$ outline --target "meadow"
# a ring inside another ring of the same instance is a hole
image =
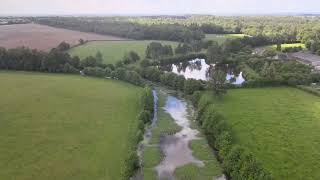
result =
[[[76,56],[76,55],[80,57],[80,59],[83,59],[89,56],[95,56],[98,51],[100,51],[103,56],[104,62],[104,63],[108,64],[112,64],[122,59],[125,53],[126,53],[132,50],[138,53],[142,60],[145,56],[145,51],[148,45],[152,42],[159,42],[166,45],[172,45],[172,48],[175,48],[178,44],[177,42],[165,41],[152,41],[147,40],[145,41],[99,41],[86,43],[85,45],[79,46],[71,49],[69,52],[72,56]]]
[[[275,179],[316,179],[320,177],[320,150],[320,136],[319,132],[320,128],[320,98],[296,88],[282,87],[276,88],[240,89],[227,91],[229,92],[225,97],[215,100],[217,110],[223,114],[231,128],[235,141],[250,150],[263,167],[270,171]],[[212,94],[208,94],[208,98],[212,98]]]
[[[220,45],[224,43],[227,39],[231,39],[242,38],[246,36],[245,34],[206,34],[205,38],[206,40],[210,40],[218,42],[219,45],[220,43]]]
[[[79,76],[20,72],[7,72],[1,71],[0,76],[1,87],[0,116],[0,179],[16,179],[49,180],[58,179],[63,180],[120,179],[120,174],[130,143],[129,139],[136,131],[138,122],[137,117],[140,110],[139,102],[142,88],[118,81],[83,77]]]

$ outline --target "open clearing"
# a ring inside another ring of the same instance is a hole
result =
[[[115,180],[120,179],[120,173],[129,144],[129,139],[135,131],[138,122],[136,118],[140,110],[139,105],[140,95],[143,89],[123,82],[70,75],[55,75],[38,73],[6,72],[0,72],[1,91],[0,112],[0,179],[4,179],[61,180],[83,180],[100,179]]]
[[[289,88],[282,87],[278,88],[242,89],[234,90],[230,90],[226,96],[221,100],[216,100],[218,110],[225,116],[227,121],[230,125],[237,142],[251,150],[261,164],[271,172],[275,179],[318,179],[320,176],[320,132],[320,98],[295,88]]]
[[[75,31],[64,29],[56,28],[43,25],[35,24],[17,24],[15,25],[4,25],[0,26],[0,47],[13,48],[21,46],[25,46],[34,49],[44,50],[46,51],[51,49],[55,47],[63,41],[70,43],[72,46],[78,43],[79,39],[88,40],[124,40],[123,38],[112,36],[93,34],[95,33],[88,33]]]
[[[245,34],[206,34],[205,39],[208,40],[212,40],[218,42],[218,44],[220,44],[224,43],[227,39],[231,39],[242,38],[246,36]]]
[[[172,45],[172,48],[175,48],[178,44],[177,42],[165,41],[154,41],[149,40],[145,41],[105,41],[90,42],[84,45],[76,47],[70,50],[69,53],[73,56],[77,55],[78,56],[82,59],[89,56],[95,56],[98,51],[100,51],[103,56],[104,62],[104,63],[109,64],[115,63],[116,62],[122,59],[125,53],[130,51],[132,50],[138,53],[142,60],[145,56],[145,51],[148,45],[152,42],[159,42],[166,45]]]

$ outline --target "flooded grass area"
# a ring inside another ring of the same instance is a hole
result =
[[[144,148],[143,159],[143,169],[144,179],[146,180],[150,180],[157,179],[158,175],[155,169],[155,168],[162,160],[164,156],[163,155],[159,146],[161,136],[166,135],[173,134],[181,130],[181,128],[175,123],[174,122],[170,115],[166,113],[163,109],[164,106],[166,102],[166,95],[160,92],[158,94],[157,119],[157,122],[153,128],[152,127],[151,137],[150,141],[146,144]]]
[[[204,138],[198,130],[194,128],[196,125],[190,121],[191,118],[188,103],[167,94],[167,93],[160,90],[158,94],[158,119],[156,124],[152,130],[152,136],[148,144],[145,145],[143,156],[143,172],[145,180],[162,179],[188,179],[192,180],[203,179],[212,179],[222,175],[222,168]]]
[[[204,164],[203,168],[195,165],[196,164],[190,164],[177,168],[175,172],[176,179],[181,180],[189,179],[192,180],[199,180],[197,179],[206,180],[212,180],[214,176],[215,178],[222,177],[222,170],[216,158],[213,154],[212,150],[209,146],[206,140],[202,138],[202,139],[195,140],[191,141],[189,145],[192,151],[195,158],[200,159]]]

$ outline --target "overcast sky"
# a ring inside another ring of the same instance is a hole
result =
[[[14,15],[29,14],[107,14],[185,14],[260,14],[283,13],[316,13],[320,12],[320,0],[1,0],[0,7],[0,14],[10,14]]]

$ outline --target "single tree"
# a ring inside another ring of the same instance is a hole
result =
[[[223,71],[216,68],[211,68],[209,71],[209,79],[210,85],[214,93],[219,96],[226,93],[227,92],[226,79],[226,73]]]

